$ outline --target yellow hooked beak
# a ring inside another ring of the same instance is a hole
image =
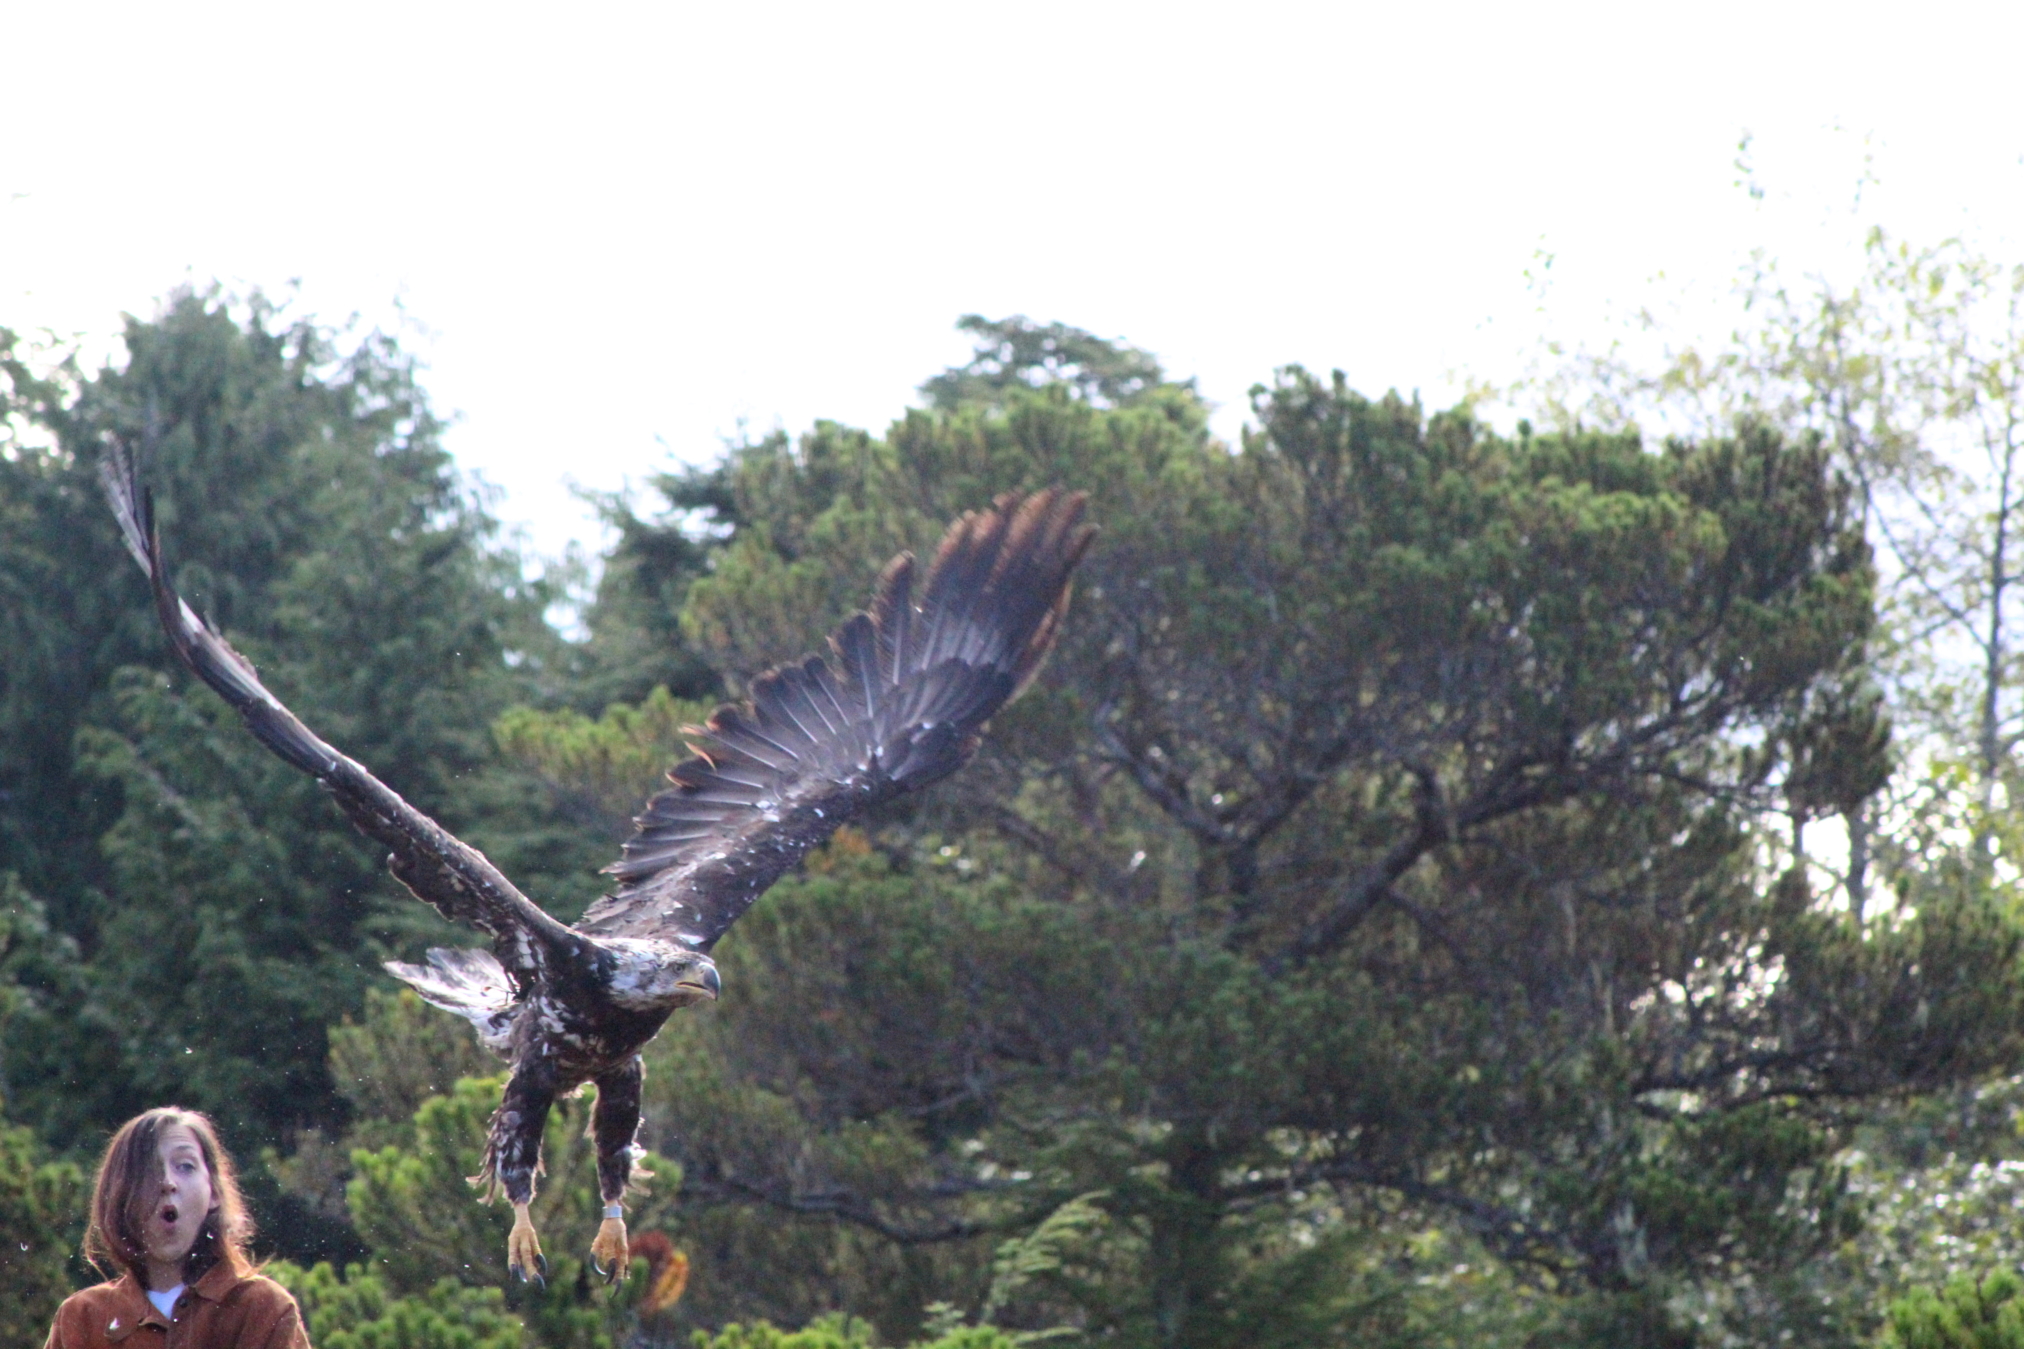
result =
[[[684,990],[691,990],[714,1000],[719,996],[721,985],[720,976],[714,964],[705,964],[687,974],[677,982],[677,987]]]

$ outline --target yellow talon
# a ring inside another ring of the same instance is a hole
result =
[[[536,1232],[529,1216],[528,1205],[516,1203],[513,1207],[515,1216],[508,1240],[508,1266],[510,1274],[523,1280],[545,1277],[546,1265]]]
[[[591,1247],[592,1262],[608,1283],[623,1280],[629,1275],[629,1248],[625,1224],[622,1218],[603,1218]]]

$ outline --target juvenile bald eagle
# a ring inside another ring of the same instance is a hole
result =
[[[783,667],[754,680],[748,705],[719,707],[670,777],[673,786],[650,799],[612,872],[618,884],[573,926],[560,923],[520,893],[491,863],[307,728],[260,684],[253,667],[175,593],[167,578],[151,505],[129,451],[115,444],[101,474],[128,548],[149,576],[162,625],[179,659],[234,707],[264,746],[322,783],[359,830],[390,849],[389,868],[423,902],[490,935],[491,949],[430,950],[425,965],[386,965],[431,1003],[472,1020],[484,1045],[511,1062],[511,1074],[490,1124],[481,1175],[489,1199],[502,1190],[515,1209],[507,1266],[523,1280],[545,1265],[530,1217],[543,1129],[552,1101],[588,1081],[597,1087],[592,1125],[605,1218],[592,1245],[592,1262],[622,1278],[628,1253],[621,1205],[636,1152],[642,1073],[640,1051],[675,1009],[720,992],[710,949],[764,890],[839,826],[870,807],[949,775],[975,754],[985,722],[1030,682],[1056,638],[1068,601],[1070,575],[1091,540],[1081,493],[1008,494],[950,524],[917,595],[912,555],[901,553],[882,572],[871,608],[831,634],[831,654]]]

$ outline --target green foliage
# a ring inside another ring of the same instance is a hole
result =
[[[1089,1267],[1108,1233],[1111,1218],[1097,1202],[1108,1196],[1099,1191],[1074,1197],[1041,1220],[1030,1232],[1001,1243],[993,1259],[989,1289],[979,1318],[988,1324],[1003,1315],[1015,1299],[1027,1300],[1042,1286],[1065,1284],[1068,1301],[1087,1302],[1094,1291]]]
[[[591,604],[580,615],[590,639],[570,653],[568,677],[557,689],[574,707],[591,711],[616,701],[639,701],[659,686],[685,699],[710,697],[720,689],[719,675],[685,638],[678,621],[689,585],[712,566],[721,530],[728,527],[734,509],[719,469],[657,475],[650,481],[663,509],[644,516],[626,492],[591,497],[602,518],[618,537],[603,562]]]
[[[1978,1282],[1970,1276],[1954,1280],[1937,1293],[1924,1287],[1891,1304],[1887,1316],[1887,1328],[1881,1343],[1889,1349],[2016,1349],[2024,1344],[2024,1282],[2012,1271],[1997,1270]]]
[[[1853,865],[1839,882],[1858,915],[1868,900],[1869,855],[1915,866],[1966,843],[1985,871],[2011,814],[1995,805],[1998,783],[2014,787],[2024,707],[2018,657],[2018,594],[2010,573],[2024,482],[2024,267],[1979,254],[1961,237],[1922,244],[1874,227],[1849,241],[1856,264],[1841,275],[1792,277],[1769,255],[1753,254],[1736,278],[1737,321],[1714,346],[1657,330],[1663,354],[1640,363],[1635,344],[1573,359],[1545,389],[1557,418],[1609,425],[1661,422],[1707,436],[1749,419],[1819,434],[1852,484],[1884,562],[1877,640],[1864,678],[1889,692],[1888,718],[1909,734],[1906,771],[1880,801],[1833,803],[1849,833]],[[1793,778],[1795,816],[1819,816],[1818,785],[1803,771]]]
[[[563,808],[613,836],[615,845],[646,797],[658,790],[669,767],[686,755],[683,728],[706,720],[714,704],[675,698],[662,685],[636,705],[613,703],[595,720],[571,709],[547,711],[525,706],[510,709],[495,722],[494,733],[502,751],[537,771],[554,789]]]
[[[1979,1269],[2024,1266],[2024,1237],[2015,1218],[2024,1198],[2024,1162],[2013,1158],[1990,1161],[1978,1149],[1936,1158],[1921,1166],[1906,1166],[1894,1155],[1857,1154],[1852,1170],[1859,1194],[1869,1201],[1869,1216],[1861,1238],[1848,1253],[1854,1285],[1890,1290],[1912,1285],[1940,1286]]]
[[[1804,734],[1784,786],[1794,837],[1765,841],[1790,856],[1822,910],[1845,910],[1854,924],[1895,937],[1912,911],[1931,939],[1957,953],[2001,947],[1994,911],[2017,909],[2016,879],[1997,861],[2018,847],[2018,728],[2023,721],[2014,566],[2024,434],[2024,269],[1952,239],[1923,244],[1870,228],[1841,274],[1791,276],[1774,258],[1754,254],[1738,275],[1736,322],[1714,346],[1659,330],[1564,369],[1559,411],[1605,425],[1662,423],[1706,436],[1747,418],[1818,433],[1852,484],[1880,555],[1878,634],[1842,697],[1875,710],[1844,721],[1850,734],[1822,740]],[[2017,1262],[2009,1208],[2021,1151],[2011,1118],[1994,1118],[1991,1102],[2014,1103],[2020,1082],[2012,1075],[1873,1110],[1853,1133],[1852,1178],[1874,1210],[1866,1232],[1822,1278],[1836,1298],[1859,1302]],[[1884,1022],[1887,1053],[1915,1066],[1915,1041],[1946,1005],[1920,989]],[[1953,984],[1973,1005],[2010,977],[2000,965],[1974,958]],[[1866,982],[1886,977],[1860,957],[1825,977]],[[1886,760],[1898,770],[1879,794],[1864,795]],[[2008,1022],[1996,1013],[1988,1047],[2000,1056]],[[1897,746],[1882,754],[1882,723],[1896,727]],[[1654,336],[1664,347],[1648,362],[1634,356]]]
[[[440,921],[406,896],[316,788],[253,744],[218,700],[170,667],[142,584],[109,526],[94,474],[102,437],[114,432],[143,448],[178,586],[225,629],[309,723],[488,850],[537,893],[554,872],[586,873],[598,850],[552,815],[545,787],[504,765],[485,731],[492,717],[548,678],[562,645],[539,619],[548,598],[493,541],[493,526],[451,464],[408,357],[376,333],[347,348],[315,323],[285,319],[270,305],[181,292],[153,320],[130,320],[120,365],[10,385],[12,424],[36,430],[0,459],[0,628],[20,635],[0,675],[0,866],[36,897],[50,933],[12,976],[24,999],[0,1038],[11,1115],[68,1147],[145,1106],[173,1100],[212,1112],[244,1152],[337,1128],[345,1109],[325,1070],[325,1028],[357,1007],[379,959],[443,937]],[[264,1229],[291,1251],[341,1249],[343,1235],[259,1193]]]
[[[76,941],[50,929],[46,907],[25,889],[13,872],[0,871],[0,1104],[8,1101],[15,1076],[34,1080],[40,1067],[62,1051],[76,1031],[73,1018],[88,1020],[90,1002]]]
[[[600,1215],[592,1145],[586,1130],[592,1100],[574,1097],[555,1106],[543,1146],[545,1170],[533,1214],[549,1264],[545,1283],[507,1283],[502,1254],[511,1214],[505,1205],[486,1205],[464,1178],[478,1170],[487,1121],[502,1087],[497,1061],[479,1049],[467,1025],[404,990],[368,993],[363,1015],[331,1029],[330,1069],[354,1116],[341,1137],[303,1134],[290,1155],[266,1154],[267,1169],[294,1203],[344,1221],[367,1251],[340,1276],[328,1261],[310,1268],[282,1263],[272,1271],[304,1301],[316,1344],[526,1346],[530,1349],[609,1349],[616,1344],[672,1343],[665,1310],[643,1306],[656,1272],[636,1257],[630,1280],[609,1290],[593,1276],[584,1255]],[[635,1242],[660,1240],[680,1171],[673,1163],[649,1155],[644,1164],[656,1181],[629,1197],[629,1222]]]
[[[525,1344],[543,1349],[606,1349],[640,1330],[642,1300],[652,1283],[646,1263],[636,1260],[631,1280],[607,1292],[583,1259],[600,1214],[593,1147],[586,1133],[591,1101],[575,1097],[554,1107],[543,1146],[546,1169],[532,1214],[550,1266],[546,1283],[508,1286],[503,1255],[511,1214],[504,1205],[485,1205],[464,1179],[478,1170],[488,1117],[498,1100],[502,1077],[458,1077],[469,1065],[486,1062],[465,1024],[402,992],[369,996],[364,1018],[332,1030],[331,1069],[358,1115],[341,1144],[306,1144],[276,1166],[283,1181],[314,1202],[332,1182],[342,1183],[346,1216],[371,1253],[339,1278],[327,1262],[308,1270],[288,1266],[285,1280],[309,1308],[316,1343],[342,1331],[358,1345],[437,1343],[427,1336],[450,1335],[444,1344]],[[679,1168],[651,1155],[643,1163],[659,1182],[632,1195],[628,1217],[635,1239],[664,1223]],[[330,1162],[347,1144],[350,1156],[340,1170]]]
[[[696,1349],[873,1349],[879,1343],[869,1322],[840,1314],[818,1318],[799,1331],[782,1331],[765,1322],[748,1325],[731,1324],[715,1335],[698,1331],[692,1342]],[[1021,1341],[987,1327],[956,1328],[931,1340],[916,1341],[909,1349],[1014,1349]]]
[[[320,1344],[655,1344],[718,1326],[715,1347],[1089,1343],[1169,1348],[1855,1343],[1876,1331],[1876,1294],[2000,1261],[2010,1117],[1956,1128],[1947,1103],[2024,1064],[2018,899],[1989,852],[2016,832],[1970,764],[1946,771],[1985,849],[1961,853],[1957,817],[1848,836],[1867,851],[1825,902],[1822,870],[1764,822],[1879,821],[1873,796],[1902,760],[1895,686],[1876,678],[1875,578],[1845,447],[1755,423],[1656,448],[1629,434],[1498,435],[1476,421],[1290,368],[1253,393],[1254,427],[1234,449],[1209,439],[1202,402],[1146,354],[1065,326],[966,318],[979,350],[881,435],[828,423],[740,446],[716,468],[656,480],[657,507],[603,501],[618,538],[572,646],[539,622],[557,589],[529,584],[448,462],[407,358],[377,336],[352,347],[264,306],[183,295],[130,331],[124,367],[36,381],[0,339],[0,641],[0,1061],[10,1114],[69,1141],[161,1098],[212,1108],[242,1155]],[[645,1265],[618,1291],[593,1289],[582,1260],[597,1214],[581,1101],[556,1106],[536,1217],[552,1267],[547,1285],[499,1290],[508,1213],[469,1194],[498,1082],[462,1023],[377,984],[376,961],[446,936],[303,780],[258,749],[217,701],[169,669],[91,482],[91,452],[106,428],[148,444],[176,577],[312,724],[470,839],[566,918],[711,696],[815,647],[888,557],[1001,491],[1058,482],[1088,490],[1102,533],[1052,665],[958,778],[847,830],[762,900],[720,946],[724,1000],[677,1016],[648,1053],[647,1141],[673,1161],[630,1219],[679,1243],[692,1277],[678,1306],[647,1311]],[[1891,890],[1864,907],[1862,865]],[[1903,1230],[1864,1233],[1869,1206]]]
[[[301,1305],[311,1342],[325,1349],[523,1349],[521,1319],[508,1312],[498,1288],[468,1288],[446,1278],[424,1293],[402,1297],[391,1294],[383,1280],[358,1266],[349,1267],[341,1278],[327,1262],[308,1269],[278,1261],[263,1271],[286,1287]]]
[[[0,1124],[0,1341],[16,1344],[36,1344],[46,1333],[59,1303],[74,1287],[73,1256],[82,1241],[86,1187],[79,1169],[71,1163],[50,1159],[29,1130]]]
[[[1060,479],[1092,489],[1105,533],[1050,676],[997,726],[984,758],[939,793],[873,823],[880,861],[835,851],[769,897],[724,944],[725,1004],[671,1028],[656,1051],[651,1121],[691,1166],[683,1230],[696,1247],[700,1312],[805,1320],[835,1288],[896,1337],[912,1332],[929,1290],[1025,1331],[1065,1325],[1158,1343],[1322,1342],[1325,1325],[1388,1335],[1382,1279],[1292,1239],[1307,1224],[1466,1220],[1506,1259],[1595,1294],[1566,1328],[1602,1342],[1718,1335],[1755,1321],[1842,1335],[1803,1271],[1855,1228],[1836,1117],[1810,1101],[1941,1088],[2017,1061],[2016,933],[1993,895],[1944,883],[1901,922],[1859,937],[1755,870],[1750,816],[1789,778],[1836,810],[1874,788],[1889,758],[1886,723],[1856,678],[1869,625],[1868,552],[1822,448],[1764,432],[1653,453],[1629,437],[1497,437],[1293,371],[1257,398],[1262,431],[1233,459],[1156,403],[1108,410],[1067,392],[1002,386],[939,415],[910,415],[880,440],[835,426],[746,446],[727,468],[736,525],[713,572],[690,587],[684,630],[735,680],[807,649],[893,548],[926,544],[947,515],[997,490]],[[1056,1244],[1049,1217],[1094,1191],[1104,1220]],[[993,1305],[993,1249],[1036,1263]],[[789,1220],[748,1223],[735,1204],[757,1198]],[[793,1277],[724,1283],[754,1265]],[[1455,1311],[1437,1297],[1413,1334]]]
[[[330,1028],[330,1070],[353,1113],[352,1141],[363,1146],[414,1146],[414,1116],[431,1098],[449,1095],[461,1078],[496,1075],[501,1063],[478,1044],[466,1021],[426,1005],[410,988],[394,990],[368,990],[362,1017]]]
[[[446,1278],[496,1285],[506,1281],[504,1254],[511,1215],[506,1206],[481,1204],[463,1179],[479,1172],[486,1122],[498,1101],[503,1076],[458,1081],[448,1094],[424,1099],[412,1122],[412,1143],[353,1154],[357,1173],[346,1190],[354,1225],[374,1253],[372,1269],[403,1293],[423,1290]],[[588,1250],[601,1207],[596,1188],[594,1150],[587,1136],[588,1100],[559,1102],[551,1114],[544,1149],[546,1170],[532,1214],[551,1264],[551,1283],[569,1284],[581,1262],[567,1252]],[[680,1170],[667,1161],[650,1157],[644,1163],[662,1182],[636,1198],[629,1220],[643,1230],[657,1221]]]
[[[1095,405],[1109,408],[1133,402],[1165,388],[1191,395],[1193,385],[1168,386],[1158,360],[1148,352],[1101,339],[1085,331],[1060,323],[1038,324],[1018,315],[994,321],[973,313],[959,319],[956,327],[977,337],[974,359],[926,381],[920,391],[934,408],[947,411],[967,405],[1000,403],[1013,391],[1060,387]]]

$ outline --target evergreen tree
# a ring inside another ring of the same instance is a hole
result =
[[[1189,397],[1193,383],[1169,386],[1159,363],[1151,353],[1094,336],[1084,330],[1060,323],[1038,324],[1019,314],[995,322],[975,313],[959,318],[956,327],[977,337],[973,358],[963,366],[951,368],[923,383],[920,391],[932,407],[945,411],[968,405],[1000,403],[1013,391],[1062,386],[1084,401],[1103,407],[1125,406],[1165,387]]]
[[[408,357],[377,333],[347,349],[311,321],[287,321],[267,303],[181,292],[152,321],[129,320],[121,365],[11,383],[13,424],[31,429],[0,458],[1,627],[21,634],[0,675],[0,864],[45,912],[53,944],[19,980],[34,1006],[8,1023],[1,1048],[12,1114],[61,1146],[86,1149],[121,1117],[168,1100],[211,1111],[241,1152],[289,1142],[302,1127],[339,1124],[345,1110],[327,1075],[325,1028],[358,1004],[381,959],[446,935],[434,914],[410,900],[317,789],[252,743],[223,704],[172,666],[142,584],[111,531],[94,471],[106,435],[142,446],[179,588],[228,632],[302,715],[417,801],[487,847],[538,893],[554,875],[564,910],[595,893],[585,844],[553,815],[539,781],[501,767],[487,726],[502,708],[535,692],[562,649],[540,618],[547,598],[498,545],[474,490],[455,473]],[[345,1248],[343,1234],[286,1209],[257,1172],[250,1176],[270,1237],[311,1250]]]
[[[1926,244],[1871,227],[1851,251],[1859,265],[1798,279],[1769,255],[1753,254],[1737,276],[1735,323],[1713,344],[1645,320],[1641,336],[1568,362],[1554,387],[1559,418],[1622,427],[1639,421],[1717,435],[1744,417],[1816,432],[1849,482],[1879,559],[1879,629],[1858,678],[1838,696],[1870,707],[1871,729],[1896,728],[1886,791],[1821,792],[1823,778],[1877,755],[1857,735],[1838,747],[1806,746],[1784,776],[1789,838],[1763,835],[1767,848],[1801,868],[1824,906],[1844,909],[1855,924],[1891,926],[1950,886],[1974,887],[2013,912],[2024,898],[2004,858],[2017,847],[2018,744],[2024,734],[2016,561],[2024,470],[2024,267],[1979,253],[1960,238]],[[1862,1241],[1816,1273],[1843,1303],[1886,1297],[1999,1265],[2014,1248],[2009,1212],[2023,1158],[2017,1125],[2024,1080],[1981,1081],[1872,1112],[1850,1136],[1852,1177],[1876,1215]]]
[[[722,945],[726,1000],[664,1033],[649,1075],[650,1121],[686,1169],[700,1282],[737,1265],[801,1272],[737,1289],[746,1306],[791,1322],[834,1298],[904,1336],[934,1289],[979,1312],[993,1244],[1081,1201],[1106,1215],[1091,1271],[996,1308],[1014,1326],[1071,1322],[1130,1344],[1302,1343],[1316,1303],[1284,1290],[1346,1287],[1353,1246],[1315,1257],[1311,1237],[1358,1224],[1471,1232],[1509,1269],[1588,1294],[1565,1334],[1602,1343],[1691,1341],[1693,1314],[1849,1334],[1798,1273],[1853,1231],[1835,1106],[1968,1081],[2019,1059],[2018,930],[1972,876],[1931,875],[1905,923],[1863,936],[1814,908],[1802,876],[1763,872],[1754,831],[1787,780],[1809,775],[1823,801],[1858,803],[1889,771],[1884,729],[1861,691],[1873,581],[1858,517],[1822,446],[1764,430],[1653,451],[1627,435],[1494,436],[1462,412],[1437,416],[1293,370],[1254,396],[1259,429],[1232,455],[1172,396],[1111,407],[1079,385],[993,388],[986,400],[906,417],[880,439],[833,425],[744,447],[729,466],[736,525],[712,573],[690,585],[683,628],[736,686],[853,609],[883,558],[996,491],[1058,481],[1089,489],[1104,530],[1055,664],[965,773],[771,894]],[[736,1216],[754,1202],[807,1221],[787,1226]]]
[[[0,1337],[12,1344],[34,1344],[44,1339],[59,1304],[76,1284],[75,1257],[82,1235],[86,1190],[82,1174],[74,1164],[50,1158],[29,1129],[0,1125],[0,1272]]]
[[[2013,1349],[2024,1344],[2024,1284],[2014,1272],[1999,1270],[1978,1281],[1968,1276],[1954,1280],[1938,1293],[1922,1288],[1890,1305],[1886,1332],[1881,1342],[1885,1349]]]
[[[1877,1328],[1859,1228],[1875,1184],[1850,1139],[1941,1150],[1964,1089],[2024,1065],[2023,939],[2003,872],[1979,854],[1877,837],[1870,863],[1892,906],[1834,903],[1783,827],[1828,816],[1877,825],[1898,708],[1876,676],[1875,578],[1844,446],[1755,424],[1657,448],[1628,433],[1497,436],[1478,422],[1291,369],[1253,395],[1254,428],[1234,450],[1209,438],[1202,402],[1147,355],[1063,326],[965,319],[980,348],[882,436],[830,423],[740,446],[716,469],[657,480],[662,510],[605,503],[620,538],[573,647],[540,622],[554,591],[527,583],[445,455],[408,359],[376,335],[353,346],[266,307],[184,294],[129,330],[122,367],[35,379],[0,337],[0,872],[0,1076],[8,1115],[72,1149],[135,1108],[173,1098],[220,1115],[283,1249],[331,1264],[285,1271],[331,1342],[663,1343],[684,1327],[722,1328],[722,1344],[1103,1340],[1124,1346],[1689,1345],[1735,1336],[1850,1345]],[[997,492],[1058,482],[1090,490],[1101,537],[1053,664],[964,773],[843,833],[766,897],[719,948],[726,998],[676,1018],[648,1054],[648,1142],[681,1165],[651,1216],[694,1273],[673,1314],[671,1257],[601,1302],[569,1258],[594,1215],[577,1128],[551,1129],[552,1286],[493,1296],[502,1218],[464,1196],[486,1105],[468,1029],[405,998],[371,993],[378,960],[455,934],[404,895],[316,790],[252,743],[218,701],[171,668],[92,480],[106,433],[147,446],[176,579],[305,717],[571,917],[692,720],[859,606],[878,566]],[[14,1132],[37,1223],[63,1173]],[[2011,1119],[1987,1085],[1976,1137]]]
[[[467,1026],[427,1007],[406,990],[369,995],[363,1016],[331,1029],[330,1073],[352,1109],[352,1122],[341,1138],[301,1149],[279,1169],[296,1193],[342,1207],[365,1252],[339,1275],[333,1262],[281,1266],[272,1271],[303,1301],[315,1341],[367,1346],[445,1343],[544,1349],[607,1349],[615,1343],[674,1343],[657,1292],[671,1306],[681,1290],[664,1288],[652,1256],[673,1254],[661,1232],[680,1173],[663,1158],[643,1159],[652,1180],[628,1201],[636,1257],[631,1279],[609,1293],[580,1258],[600,1217],[593,1145],[587,1135],[589,1101],[558,1102],[548,1128],[544,1174],[535,1212],[547,1240],[547,1278],[533,1285],[508,1284],[503,1254],[510,1217],[504,1206],[482,1204],[464,1179],[479,1168],[487,1117],[500,1095],[499,1062],[479,1049]],[[333,1152],[349,1159],[341,1168],[330,1165]]]
[[[660,511],[643,516],[624,492],[594,497],[602,518],[618,535],[602,565],[592,603],[582,615],[588,638],[577,650],[566,696],[581,710],[595,712],[614,702],[638,702],[658,686],[682,698],[705,698],[719,691],[718,675],[681,632],[680,616],[690,584],[707,572],[722,533],[734,527],[734,509],[721,468],[655,475],[651,484],[662,503]]]

